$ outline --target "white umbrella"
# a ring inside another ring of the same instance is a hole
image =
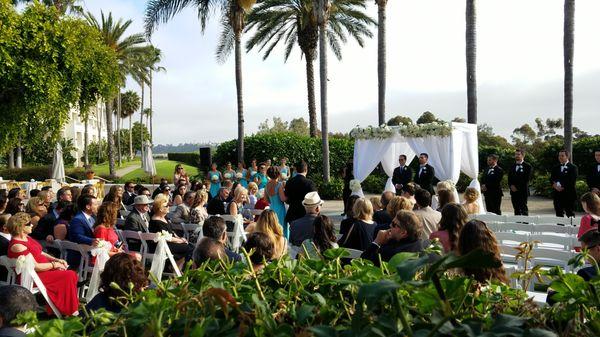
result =
[[[144,171],[152,177],[156,175],[156,169],[154,161],[152,154],[152,148],[150,144],[146,142],[144,145],[145,146],[144,157],[142,160],[142,167]]]
[[[52,179],[55,179],[57,182],[62,183],[65,181],[65,171],[64,167],[63,154],[61,145],[57,142],[56,147],[54,153],[52,169]]]

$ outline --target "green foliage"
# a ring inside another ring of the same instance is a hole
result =
[[[321,176],[314,175],[313,179],[317,187],[320,197],[325,200],[338,200],[342,198],[343,188],[343,180],[339,178],[333,177],[331,178],[329,183],[322,182],[322,179],[314,179]]]
[[[441,120],[435,117],[435,115],[429,111],[425,111],[416,121],[416,124],[425,124],[437,122],[440,122]]]
[[[413,124],[413,122],[411,118],[407,116],[398,115],[388,120],[387,125],[392,126],[405,125],[409,125]]]
[[[88,144],[88,150],[89,154],[88,155],[90,163],[100,164],[106,162],[108,159],[107,150],[108,152],[108,145],[105,139],[98,142],[93,142]]]
[[[364,192],[380,194],[385,187],[386,182],[388,178],[385,174],[379,174],[375,171],[367,177],[361,184],[361,186]]]
[[[53,158],[56,141],[52,140],[44,140],[40,138],[32,138],[27,143],[27,147],[23,149],[23,160],[28,165],[51,165],[53,161]],[[64,138],[59,141],[63,151],[63,161],[66,166],[71,166],[75,163],[75,159],[72,154],[75,149],[72,139],[64,139]]]
[[[573,153],[572,155],[573,161],[578,167],[579,175],[585,176],[591,169],[593,164],[595,166],[594,155],[594,150],[600,149],[600,136],[592,136],[574,140],[573,145]],[[539,158],[539,169],[543,172],[550,172],[552,167],[558,164],[558,151],[564,147],[562,141],[557,141],[555,142],[551,142],[544,147]]]
[[[495,154],[499,156],[498,165],[506,171],[514,162],[514,148],[510,147],[493,146],[479,145],[479,166],[481,170],[482,170],[488,167],[487,161],[487,157],[492,154]]]
[[[141,124],[138,122],[134,122],[132,128],[132,142],[134,154],[138,151],[141,151],[142,144],[141,137],[141,132],[143,132],[143,136],[145,141],[149,141],[150,137],[149,132],[146,126]],[[128,151],[129,147],[129,129],[121,129],[120,142],[121,140],[121,147],[124,151]],[[117,144],[117,134],[115,131],[114,138],[114,143]],[[90,160],[94,160],[92,159],[95,158],[90,156]]]
[[[279,117],[273,117],[272,126],[268,119],[260,123],[258,127],[258,134],[271,133],[281,133],[290,132],[302,136],[309,136],[309,130],[308,123],[302,118],[296,118],[289,122],[285,121]]]
[[[493,129],[490,125],[485,123],[481,124],[478,124],[477,128],[478,132],[478,142],[479,146],[495,146],[505,148],[512,148],[512,146],[504,137],[494,134]]]
[[[181,162],[196,167],[200,166],[199,165],[199,153],[168,153],[168,160]]]

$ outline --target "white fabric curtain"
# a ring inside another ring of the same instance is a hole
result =
[[[366,140],[360,139],[355,141],[353,164],[354,177],[361,182],[364,181],[382,159],[388,150],[389,146],[393,142],[393,138],[386,139],[378,139]]]
[[[403,154],[407,156],[407,166],[415,156],[415,151],[411,147],[404,137],[394,137],[392,141],[389,145],[387,150],[381,159],[381,163],[384,170],[389,177],[384,190],[389,191],[396,192],[395,186],[392,182],[392,178],[394,169],[399,166],[398,160],[399,156]]]
[[[475,188],[480,192],[480,196],[477,201],[477,202],[482,213],[485,213],[485,208],[481,194],[480,184],[478,180],[479,168],[478,148],[477,125],[465,123],[452,123],[455,132],[461,132],[460,136],[456,134],[456,137],[461,137],[463,141],[461,159],[461,171],[465,173],[468,176],[472,178],[472,180],[469,186]]]
[[[63,183],[65,180],[65,173],[63,157],[63,152],[60,143],[57,143],[55,149],[53,160],[52,171],[52,179],[54,179],[60,183]]]
[[[453,136],[447,137],[433,137],[411,138],[407,138],[407,141],[416,153],[427,153],[429,157],[429,164],[435,168],[435,176],[441,180],[451,180],[456,183],[458,181],[460,174],[460,159],[462,144],[462,138],[456,140],[453,131]]]

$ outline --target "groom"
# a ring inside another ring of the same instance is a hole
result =
[[[419,156],[419,169],[415,172],[414,182],[420,186],[421,188],[426,190],[432,195],[436,194],[433,189],[433,180],[435,176],[435,171],[433,167],[428,164],[428,153],[421,153]]]

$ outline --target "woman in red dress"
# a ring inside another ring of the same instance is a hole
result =
[[[32,255],[35,261],[35,270],[44,285],[51,300],[61,313],[66,316],[77,315],[79,303],[77,293],[77,287],[78,275],[73,271],[67,270],[68,266],[66,261],[58,259],[42,251],[41,245],[34,239],[28,236],[32,230],[31,218],[27,213],[19,212],[10,218],[6,226],[13,237],[9,244],[8,257],[15,259],[21,256]],[[47,312],[52,315],[52,310],[47,305]]]
[[[111,246],[109,250],[109,257],[123,252],[123,250],[119,238],[115,230],[115,226],[117,221],[117,217],[119,209],[119,205],[112,202],[105,202],[98,208],[97,219],[94,226],[94,238],[108,242]],[[137,253],[133,252],[129,254],[141,261],[141,256]],[[91,262],[95,263],[95,256]]]

